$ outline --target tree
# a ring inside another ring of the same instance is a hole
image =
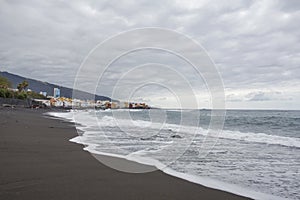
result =
[[[27,93],[23,91],[19,93],[18,92],[17,98],[23,100],[25,100],[27,97]]]
[[[17,88],[19,91],[20,92],[24,90],[29,86],[28,82],[24,80],[22,83],[18,84]]]
[[[11,87],[11,83],[7,78],[3,77],[0,76],[0,88],[2,88],[6,89],[10,87]]]
[[[30,84],[26,81],[23,81],[23,85],[24,91],[29,85]]]
[[[30,97],[30,98],[39,99],[45,99],[46,97],[44,95],[37,93],[33,91],[28,91],[27,94],[27,98]]]

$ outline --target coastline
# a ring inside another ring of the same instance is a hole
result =
[[[104,165],[98,161],[88,152],[81,150],[84,146],[68,141],[78,135],[73,123],[62,120],[46,117],[42,115],[50,110],[35,110],[19,108],[14,109],[0,108],[1,130],[0,156],[1,162],[0,193],[0,199],[115,199],[249,199],[244,197],[218,190],[205,187],[167,174],[159,171],[143,174],[135,174],[119,172]],[[108,159],[120,159],[107,156],[103,156]]]

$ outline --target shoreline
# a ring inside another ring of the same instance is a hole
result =
[[[113,160],[115,159],[118,161],[117,164],[121,163],[120,160],[123,160],[122,164],[127,166],[129,162],[130,167],[139,168],[136,170],[142,170],[144,169],[152,171],[158,171],[162,172],[167,175],[195,184],[212,189],[220,191],[227,192],[231,194],[238,195],[242,197],[252,199],[281,200],[285,199],[280,197],[247,189],[238,185],[231,184],[207,177],[202,177],[195,175],[179,172],[173,169],[166,166],[159,161],[151,158],[144,158],[140,159],[137,157],[126,156],[110,153],[101,152],[97,151],[93,145],[85,143],[77,140],[77,137],[68,140],[71,142],[84,146],[83,150],[88,152],[98,160],[103,162],[107,162],[107,157]],[[59,117],[55,116],[56,119],[70,121],[69,119]],[[114,163],[109,161],[109,167],[114,167]],[[79,128],[79,130],[83,135],[85,131]],[[131,173],[136,173],[135,171]],[[117,168],[120,166],[116,166]]]
[[[83,146],[69,141],[71,139],[77,136],[77,132],[73,123],[57,119],[45,117],[44,113],[50,110],[12,109],[0,108],[1,130],[0,157],[1,161],[0,194],[0,199],[97,199],[101,198],[108,199],[213,199],[250,199],[245,197],[199,185],[167,174],[161,171],[156,171],[144,174],[135,174],[120,172],[110,168],[104,165],[97,160],[88,152],[82,150]],[[117,159],[107,156],[108,159]]]

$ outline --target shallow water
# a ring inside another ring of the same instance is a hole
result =
[[[209,134],[208,129],[211,118],[211,111],[207,110],[130,110],[107,110],[105,111],[80,111],[68,113],[51,113],[57,116],[69,119],[73,118],[78,124],[78,128],[84,131],[83,135],[72,140],[72,141],[88,145],[86,149],[93,152],[114,154],[122,156],[129,156],[135,159],[144,158],[153,158],[169,168],[162,169],[169,173],[190,180],[191,174],[194,181],[209,186],[218,188],[217,184],[209,184],[217,181],[228,184],[227,188],[219,188],[235,193],[240,190],[252,197],[259,199],[272,199],[277,198],[300,199],[300,175],[299,171],[300,165],[300,111],[227,111],[223,131],[219,134]],[[269,194],[274,196],[268,196],[263,194]]]

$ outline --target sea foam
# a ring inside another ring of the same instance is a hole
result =
[[[85,150],[95,154],[106,155],[125,159],[147,165],[152,165],[170,175],[209,187],[256,199],[285,199],[280,197],[270,195],[263,193],[252,191],[247,188],[240,187],[236,185],[226,183],[207,177],[203,177],[186,173],[179,172],[166,166],[166,165],[155,159],[143,156],[145,155],[143,151],[139,151],[128,154],[121,154],[99,151],[97,142],[93,141],[92,137],[98,134],[98,131],[102,131],[100,127],[113,127],[118,126],[128,128],[135,128],[137,125],[139,128],[154,129],[163,129],[164,131],[168,131],[176,133],[180,130],[180,133],[184,135],[191,135],[198,134],[204,137],[208,137],[208,130],[200,127],[183,126],[176,124],[168,124],[152,123],[148,121],[138,120],[134,121],[125,119],[115,119],[111,116],[96,117],[97,112],[89,111],[71,111],[73,112],[59,113],[48,113],[49,115],[75,122],[78,124],[77,128],[84,131],[84,135],[73,138],[69,141],[86,145]],[[273,135],[263,133],[241,132],[239,131],[223,130],[220,134],[212,136],[223,139],[243,141],[247,143],[258,143],[270,145],[278,145],[295,148],[300,148],[300,139],[296,138]],[[121,110],[117,112],[125,112]],[[133,112],[141,112],[136,110]],[[111,111],[103,111],[108,113]],[[166,145],[170,142],[166,141]]]

